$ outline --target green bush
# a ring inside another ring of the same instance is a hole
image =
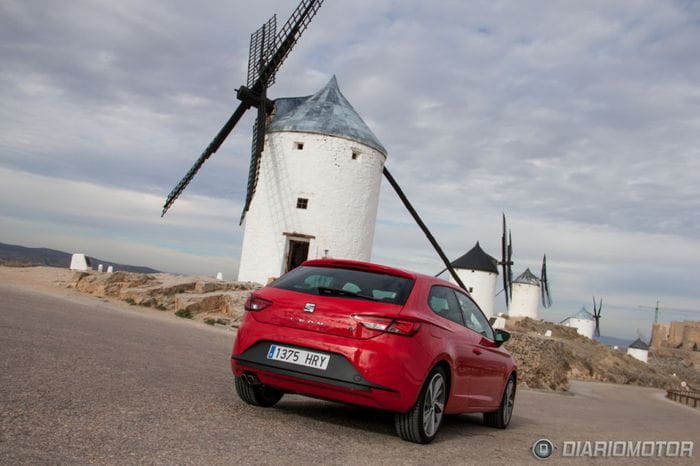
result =
[[[136,304],[134,300],[132,298],[129,298],[125,299],[125,302],[131,305],[135,305]]]
[[[179,310],[175,312],[175,315],[182,318],[192,319],[192,315],[190,311],[185,309],[179,309]]]
[[[204,323],[210,325],[214,325],[218,322],[214,319],[209,318],[204,321]]]

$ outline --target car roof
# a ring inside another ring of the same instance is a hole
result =
[[[346,268],[364,270],[372,272],[383,273],[396,276],[401,277],[424,281],[434,284],[440,284],[460,289],[448,281],[428,275],[374,263],[343,259],[318,259],[305,261],[302,265],[307,266]]]

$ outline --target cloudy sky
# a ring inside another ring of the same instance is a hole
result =
[[[700,5],[692,1],[649,0],[564,2],[516,1],[327,0],[282,68],[270,97],[307,95],[319,89],[335,73],[343,92],[389,151],[388,165],[447,252],[454,259],[479,240],[488,252],[497,256],[501,213],[505,211],[513,232],[516,273],[538,264],[546,251],[555,304],[542,317],[558,321],[590,302],[592,293],[605,299],[603,334],[630,338],[649,333],[652,313],[637,309],[641,304],[700,310],[697,280],[700,243]],[[235,275],[243,236],[237,222],[245,196],[252,111],[162,220],[159,215],[165,196],[210,141],[236,105],[235,89],[245,81],[249,35],[275,11],[283,23],[297,1],[74,0],[70,2],[0,0],[0,242],[84,252],[101,258],[177,272]],[[440,261],[386,183],[382,187],[373,260],[428,273],[440,271]],[[665,312],[662,320],[686,318],[693,315]]]

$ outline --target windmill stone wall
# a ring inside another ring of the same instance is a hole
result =
[[[365,125],[339,91],[334,77],[326,87],[313,96],[285,100],[285,106],[296,105],[304,114],[304,119],[297,122],[292,110],[278,117],[284,124],[271,123],[262,155],[257,190],[245,219],[244,235],[238,280],[262,283],[285,272],[291,241],[308,242],[308,259],[327,257],[369,261],[371,256],[383,165],[386,159],[386,153],[365,143],[372,134],[366,126],[361,137],[357,126]],[[327,122],[344,113],[343,120]],[[306,208],[298,208],[300,201]],[[372,146],[383,147],[378,142]]]

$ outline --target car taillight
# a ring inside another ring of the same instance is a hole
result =
[[[246,311],[259,311],[264,309],[270,306],[272,302],[268,300],[251,295],[250,295],[246,301],[244,307]]]
[[[420,324],[417,322],[389,317],[362,315],[353,315],[354,319],[365,328],[376,331],[406,336],[410,336],[414,334],[418,331]]]

